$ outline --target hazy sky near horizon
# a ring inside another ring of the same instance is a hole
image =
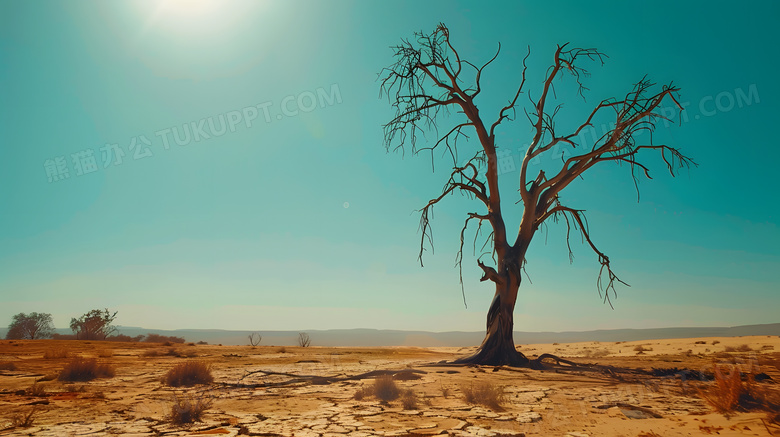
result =
[[[588,63],[586,104],[560,82],[561,127],[581,122],[584,111],[605,97],[622,96],[645,74],[660,84],[675,81],[687,110],[678,125],[660,124],[655,139],[680,148],[700,165],[671,178],[657,155],[645,155],[655,179],[640,181],[640,203],[625,168],[604,165],[566,189],[561,198],[570,206],[587,210],[592,236],[630,287],[619,287],[613,310],[600,299],[595,285],[599,266],[589,247],[574,241],[575,261],[570,265],[560,225],[533,240],[515,312],[516,331],[550,331],[677,326],[725,326],[778,322],[780,247],[776,174],[780,153],[774,131],[780,118],[777,47],[780,3],[672,2],[500,2],[194,1],[0,2],[0,325],[19,312],[51,312],[58,328],[94,307],[117,310],[117,324],[161,329],[194,328],[277,330],[356,328],[481,331],[494,288],[479,281],[480,272],[469,250],[464,262],[465,308],[454,261],[464,213],[479,210],[472,201],[451,196],[434,211],[435,254],[428,250],[424,269],[419,265],[419,208],[440,193],[450,167],[438,157],[432,174],[430,157],[384,152],[382,126],[393,114],[387,99],[380,99],[376,73],[393,61],[391,46],[444,22],[463,58],[482,65],[502,43],[501,55],[484,73],[479,111],[491,123],[518,85],[522,59],[530,45],[528,93],[536,97],[558,42],[599,49],[609,56],[604,65]],[[498,146],[509,151],[516,167],[532,134],[523,115],[499,131]],[[521,210],[515,203],[518,174],[507,162],[501,177],[507,225],[517,227]],[[552,166],[557,162],[548,157],[538,166]]]

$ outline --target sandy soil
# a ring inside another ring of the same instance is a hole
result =
[[[0,341],[0,367],[15,367],[0,373],[0,435],[66,436],[71,435],[145,435],[383,436],[432,435],[480,436],[621,436],[632,437],[712,435],[731,436],[759,436],[780,435],[780,427],[767,423],[767,412],[743,412],[725,416],[716,412],[699,394],[714,383],[676,376],[616,376],[598,372],[564,372],[484,367],[454,367],[434,364],[468,353],[474,348],[309,348],[262,346],[172,345],[137,343],[46,341]],[[611,343],[532,344],[519,347],[529,357],[548,352],[580,362],[639,369],[680,368],[712,372],[713,362],[737,364],[742,372],[764,373],[771,378],[758,383],[764,390],[780,389],[780,337],[756,337],[678,339]],[[292,377],[249,372],[263,370],[288,374],[329,377],[355,375],[373,370],[405,370],[396,376],[396,385],[415,394],[418,406],[405,410],[400,399],[385,404],[371,396],[356,400],[355,393],[375,382],[372,378],[336,381],[319,385],[316,380],[277,387]],[[83,383],[58,382],[57,375],[71,358],[44,358],[45,353],[64,348],[73,356],[92,357],[115,366],[116,376]],[[213,366],[214,384],[176,389],[163,384],[160,379],[173,365],[188,360],[204,360]],[[201,421],[187,426],[172,425],[168,419],[175,396],[200,398],[211,402]],[[504,398],[497,410],[469,403],[464,398],[464,390],[486,384],[501,388]],[[34,410],[32,427],[12,427],[13,420]],[[39,393],[31,393],[35,383]],[[155,350],[160,356],[148,356]]]

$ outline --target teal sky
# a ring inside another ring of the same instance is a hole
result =
[[[619,287],[614,310],[600,300],[595,284],[599,265],[590,250],[576,241],[574,262],[570,266],[560,225],[536,237],[528,255],[529,280],[522,284],[515,313],[516,331],[549,331],[676,326],[722,326],[778,322],[780,248],[776,173],[780,155],[775,132],[780,117],[777,50],[780,3],[660,2],[486,2],[225,2],[224,1],[1,2],[0,15],[0,324],[19,312],[51,312],[58,328],[94,307],[118,310],[117,324],[161,329],[200,328],[263,330],[354,328],[479,331],[493,293],[470,255],[464,261],[465,308],[454,263],[459,231],[466,212],[478,210],[469,200],[451,197],[434,212],[435,253],[428,252],[424,269],[417,263],[419,208],[439,193],[449,172],[443,159],[432,174],[430,157],[384,153],[381,126],[393,115],[387,100],[380,100],[377,73],[392,62],[391,45],[445,22],[462,57],[481,65],[502,45],[500,57],[485,71],[479,111],[491,122],[519,84],[521,60],[530,45],[528,92],[535,97],[558,42],[598,48],[609,56],[604,66],[589,63],[587,106],[562,81],[558,96],[566,104],[559,118],[562,128],[582,121],[584,111],[605,97],[624,95],[645,74],[658,83],[675,82],[688,109],[679,125],[660,125],[655,139],[680,148],[700,165],[672,179],[657,156],[646,155],[655,179],[640,181],[640,203],[625,168],[604,165],[562,192],[567,205],[587,210],[592,236],[630,287]],[[522,115],[502,129],[497,143],[518,162],[532,134]],[[507,223],[517,227],[520,209],[513,205],[519,172],[507,167],[501,178]],[[547,156],[537,166],[553,166],[556,161]]]

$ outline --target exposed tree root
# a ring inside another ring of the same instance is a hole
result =
[[[236,384],[223,383],[223,385],[229,386],[253,388],[262,387],[282,387],[300,384],[307,385],[307,384],[322,385],[330,384],[339,382],[360,380],[385,375],[391,375],[395,379],[400,379],[407,380],[420,378],[419,374],[426,374],[427,372],[420,370],[406,368],[398,370],[376,370],[355,375],[333,375],[329,376],[311,375],[302,375],[283,372],[279,372],[264,370],[258,370],[245,373]],[[291,378],[287,380],[276,382],[266,382],[255,384],[246,384],[241,382],[247,377],[254,374],[261,374],[265,376],[285,376]]]
[[[421,374],[428,374],[423,370],[406,368],[398,369],[375,370],[354,375],[339,374],[326,376],[318,375],[306,375],[266,370],[258,370],[247,372],[235,383],[222,383],[226,386],[245,388],[266,388],[285,387],[299,385],[324,385],[348,381],[354,381],[373,378],[384,375],[389,375],[396,379],[419,379]],[[461,360],[424,364],[419,367],[467,367],[488,366],[498,370],[520,371],[524,369],[543,370],[552,370],[558,372],[595,372],[619,380],[623,380],[623,375],[654,375],[649,371],[638,369],[619,368],[613,366],[579,363],[562,358],[552,354],[543,354],[534,359],[527,359],[522,365],[503,365],[495,366],[466,362]],[[290,378],[282,381],[267,381],[252,384],[242,382],[245,378],[257,374],[270,377],[280,376]],[[517,354],[524,358],[523,354]]]

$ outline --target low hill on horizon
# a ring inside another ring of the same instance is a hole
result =
[[[311,338],[312,346],[373,347],[404,346],[427,347],[462,347],[479,345],[484,337],[484,332],[463,332],[459,331],[441,332],[364,329],[336,329],[332,330],[286,331],[258,331],[262,336],[261,345],[294,346],[297,342],[299,332],[306,332]],[[704,337],[732,337],[758,335],[771,335],[780,336],[780,323],[747,325],[731,327],[688,327],[641,329],[626,329],[554,332],[514,332],[514,339],[517,344],[552,343],[566,343],[592,341],[612,342],[617,341],[637,341],[663,339]],[[139,327],[118,326],[118,333],[132,337],[151,333],[169,336],[183,337],[188,342],[204,341],[213,344],[236,345],[248,345],[248,335],[255,331],[207,329],[186,329],[168,330],[150,329]],[[70,329],[57,329],[56,333],[71,334]],[[5,337],[8,328],[0,328],[0,336]]]

